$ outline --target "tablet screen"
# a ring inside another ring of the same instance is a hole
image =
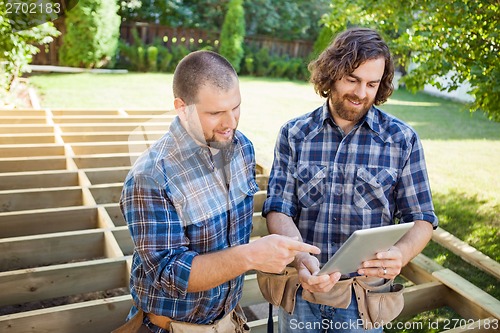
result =
[[[363,261],[375,259],[376,253],[386,251],[398,241],[415,223],[411,222],[359,230],[355,231],[341,247],[320,270],[319,274],[330,274],[337,271],[343,274],[348,274],[357,271],[361,266]]]

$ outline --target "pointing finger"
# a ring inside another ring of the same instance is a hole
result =
[[[306,252],[315,254],[319,254],[321,252],[319,248],[315,246],[305,243],[298,241],[289,239],[289,249],[292,250],[300,252]]]

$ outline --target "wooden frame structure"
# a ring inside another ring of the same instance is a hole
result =
[[[131,298],[128,292],[129,269],[133,246],[118,205],[123,180],[135,158],[166,131],[174,115],[163,111],[88,110],[0,110],[0,331],[16,333],[25,332],[109,332],[123,322],[131,305]],[[485,322],[500,319],[500,302],[449,270],[420,255],[404,269],[403,276],[414,284],[404,292],[406,303],[402,316],[414,314],[449,305],[464,318],[465,327],[456,327],[448,332],[486,331]],[[259,212],[266,194],[267,177],[264,170],[258,169],[258,180],[261,190],[256,194],[253,237],[261,237],[267,233],[265,222]],[[242,306],[247,307],[264,302],[257,285],[255,274],[246,274]],[[265,332],[266,319],[251,321],[252,332]],[[498,274],[498,263],[485,261],[477,252],[470,260],[480,260]],[[460,249],[456,240],[451,246]],[[445,237],[442,233],[436,239]]]

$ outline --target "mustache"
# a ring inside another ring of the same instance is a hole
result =
[[[352,101],[358,103],[365,103],[369,100],[366,97],[362,99],[357,96],[358,95],[352,94],[346,94],[344,98]]]

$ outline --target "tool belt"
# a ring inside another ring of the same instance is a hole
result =
[[[150,313],[144,313],[142,309],[139,309],[138,313],[127,322],[112,332],[113,333],[134,333],[138,332],[142,325],[144,315],[146,315],[153,324],[172,333],[245,333],[250,332],[250,329],[246,323],[247,320],[245,315],[239,304],[227,315],[211,324],[198,324],[176,321],[168,317],[157,315]]]
[[[402,311],[404,304],[403,291],[405,287],[401,284],[394,283],[394,280],[372,277],[359,276],[338,281],[335,285],[329,292],[321,293],[313,293],[306,290],[302,290],[302,298],[312,303],[327,305],[336,308],[347,308],[350,304],[353,289],[356,296],[358,305],[358,310],[365,329],[370,329],[374,327],[383,325],[395,319]],[[270,303],[276,306],[280,306],[290,314],[293,314],[296,301],[296,294],[300,284],[296,269],[292,267],[288,267],[280,274],[267,273],[258,271],[257,276],[259,287],[264,298]]]

